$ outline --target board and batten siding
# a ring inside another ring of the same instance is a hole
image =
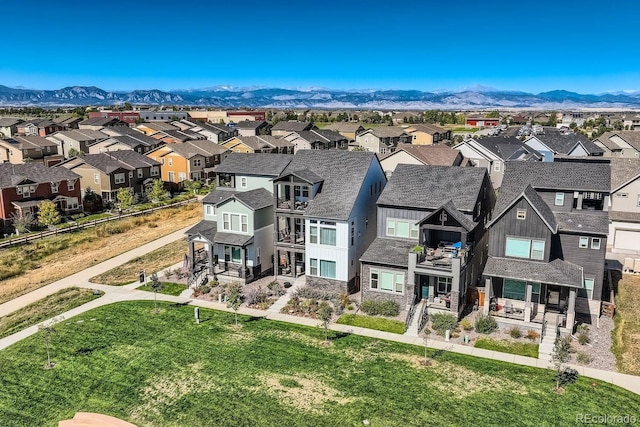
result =
[[[224,232],[230,232],[238,234],[249,235],[253,234],[254,226],[254,212],[245,205],[235,199],[231,198],[219,205],[216,212],[218,221],[217,230]],[[224,218],[223,213],[247,215],[247,231],[246,233],[238,231],[224,230],[223,226]]]
[[[594,278],[593,300],[600,300],[601,296],[604,274],[604,267],[606,248],[606,236],[594,236],[587,234],[565,234],[563,233],[559,235],[564,260],[583,267],[583,274],[584,278]],[[600,249],[591,249],[591,241],[592,237],[601,238]],[[579,237],[589,237],[589,243],[587,248],[579,248]]]
[[[386,237],[387,218],[403,220],[409,220],[416,223],[425,218],[431,211],[425,210],[418,210],[384,206],[378,206],[377,213],[378,220],[377,223],[377,237]],[[417,241],[417,239],[406,239],[409,240]]]
[[[571,212],[573,208],[574,195],[574,191],[567,191],[560,190],[556,191],[537,191],[537,193],[544,201],[554,212]],[[564,193],[564,200],[563,205],[555,205],[556,193]]]
[[[548,227],[531,206],[526,199],[522,198],[501,216],[498,221],[492,225],[490,230],[489,251],[489,255],[495,257],[505,257],[506,237],[531,238],[545,240],[545,246],[544,261],[549,261],[550,250],[551,246],[551,231]],[[526,209],[526,218],[520,221],[516,216],[519,209]]]

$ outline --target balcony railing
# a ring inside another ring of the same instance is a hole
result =
[[[290,210],[292,209],[298,211],[304,211],[308,205],[308,201],[298,201],[291,199],[277,199],[277,209],[281,209]]]
[[[292,233],[284,231],[278,233],[278,243],[291,243],[295,244],[304,245],[304,240],[305,238],[304,233],[300,232],[296,233]]]
[[[423,253],[416,253],[416,267],[436,268],[451,271],[454,260],[459,260],[461,268],[470,260],[473,255],[472,250],[472,245],[468,244],[463,247],[459,247],[448,243],[442,243],[434,248],[429,247],[423,248]]]

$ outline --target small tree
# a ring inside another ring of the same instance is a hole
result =
[[[199,191],[202,187],[202,183],[203,182],[195,180],[197,181],[183,181],[184,189],[188,192],[193,192],[194,195],[197,195]]]
[[[38,222],[45,226],[52,226],[58,224],[61,220],[60,214],[57,208],[56,204],[47,200],[42,202],[39,206],[38,215]]]
[[[36,221],[32,213],[28,212],[21,214],[14,212],[10,216],[13,226],[17,234],[25,233],[30,231],[30,227],[34,225]]]
[[[56,332],[55,326],[64,318],[62,317],[59,318],[54,318],[47,322],[43,323],[38,326],[39,331],[41,332],[45,340],[46,349],[47,355],[47,362],[44,369],[51,369],[56,365],[51,360],[50,350],[51,344],[51,337],[54,332]]]
[[[551,361],[556,372],[556,386],[555,391],[558,392],[562,389],[562,386],[573,382],[577,379],[577,371],[566,366],[566,364],[569,360],[570,356],[570,350],[571,346],[570,337],[558,337],[555,341],[553,350],[551,356]]]
[[[333,309],[330,304],[326,301],[322,301],[319,306],[318,313],[318,317],[321,321],[321,326],[325,331],[325,342],[329,341],[328,340],[328,332],[329,326],[333,313]]]
[[[122,187],[118,191],[117,196],[117,200],[119,209],[124,210],[128,209],[135,204],[135,197],[133,192],[131,188]]]
[[[164,189],[163,182],[159,179],[154,180],[151,188],[148,193],[148,197],[152,202],[156,203],[160,203],[167,199],[167,195]]]
[[[162,291],[164,287],[163,283],[159,281],[157,274],[154,272],[150,277],[151,281],[150,286],[151,289],[154,293],[154,313],[158,313],[157,306],[157,292],[158,292]]]
[[[236,282],[230,284],[227,288],[226,292],[227,296],[227,307],[233,309],[235,313],[235,323],[237,327],[238,321],[237,313],[242,303],[242,289],[240,284]]]

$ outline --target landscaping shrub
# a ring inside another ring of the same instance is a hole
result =
[[[465,318],[460,323],[460,327],[462,327],[462,329],[466,331],[470,331],[473,330],[473,326],[470,320]]]
[[[455,315],[447,313],[435,313],[431,315],[432,329],[436,331],[440,335],[444,335],[446,330],[454,330],[458,324],[457,319]]]
[[[578,351],[576,355],[576,361],[578,364],[585,365],[589,364],[591,360],[591,358],[587,353],[580,351]]]
[[[267,286],[268,290],[271,291],[271,294],[277,297],[283,296],[286,292],[284,288],[280,283],[276,281],[271,281]]]
[[[578,342],[582,345],[584,345],[590,342],[589,334],[582,332],[578,334],[577,338]]]
[[[300,298],[324,300],[328,301],[333,299],[335,295],[333,293],[320,290],[307,286],[305,286],[298,289],[295,293]]]
[[[475,328],[478,333],[485,334],[489,334],[497,329],[497,325],[496,321],[494,317],[489,315],[479,315],[476,319]]]
[[[390,300],[384,300],[380,301],[374,300],[364,300],[361,306],[361,310],[365,313],[369,315],[378,315],[388,317],[393,317],[398,316],[400,309],[399,304],[394,301]]]
[[[511,337],[517,339],[522,337],[522,333],[520,329],[518,327],[514,327],[510,329],[509,333]]]
[[[351,301],[350,302],[349,294],[345,292],[339,294],[338,298],[339,306],[343,309],[350,305]]]
[[[245,302],[249,305],[256,305],[264,303],[267,301],[269,295],[261,286],[256,289],[252,289],[246,292],[244,296],[245,296]]]
[[[530,339],[528,340],[534,341],[538,340],[540,338],[540,334],[537,331],[533,330],[528,330],[526,335],[525,338]]]

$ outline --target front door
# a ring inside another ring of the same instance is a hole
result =
[[[562,313],[566,310],[568,293],[568,289],[564,287],[558,286],[548,285],[547,288],[546,302],[547,300],[546,310],[555,312]]]
[[[420,297],[421,299],[428,300],[429,296],[429,282],[430,284],[429,276],[422,276],[421,274],[420,279]]]

